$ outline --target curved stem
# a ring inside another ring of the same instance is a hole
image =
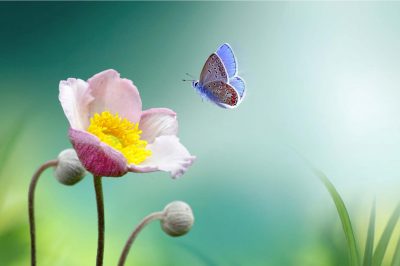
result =
[[[96,266],[102,266],[103,264],[104,250],[104,203],[103,199],[102,182],[102,177],[96,176],[94,176],[94,183],[96,198],[98,217],[98,245],[97,249]]]
[[[136,238],[137,236],[145,226],[154,220],[160,219],[164,216],[163,212],[154,212],[144,218],[135,229],[130,236],[125,245],[119,260],[118,265],[118,266],[122,266],[124,265],[131,246],[133,242]]]
[[[32,177],[29,188],[28,197],[28,201],[29,223],[30,228],[31,248],[31,265],[34,266],[36,265],[36,233],[35,228],[34,205],[34,199],[36,186],[39,179],[41,175],[46,169],[57,165],[58,164],[58,160],[50,160],[39,167],[36,171]]]

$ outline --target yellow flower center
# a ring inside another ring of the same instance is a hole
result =
[[[147,157],[151,155],[151,151],[146,149],[147,142],[139,138],[142,132],[138,127],[139,123],[132,123],[126,119],[122,119],[118,114],[112,115],[109,111],[105,111],[100,114],[96,113],[94,115],[90,120],[90,124],[87,131],[98,137],[102,141],[122,153],[130,164],[138,164],[144,161]]]

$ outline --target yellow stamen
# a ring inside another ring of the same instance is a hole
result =
[[[118,114],[112,115],[109,111],[105,111],[100,114],[96,113],[94,115],[90,120],[90,124],[87,131],[95,135],[103,142],[109,145],[123,154],[129,163],[136,164],[143,162],[147,157],[151,155],[151,151],[146,149],[147,142],[139,138],[142,132],[138,127],[139,123],[132,123],[126,119],[122,119]]]

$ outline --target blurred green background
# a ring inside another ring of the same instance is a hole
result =
[[[0,3],[0,252],[0,265],[29,265],[29,238],[27,208],[27,191],[31,176],[39,164],[56,157],[60,151],[71,146],[67,137],[68,123],[58,101],[58,82],[69,77],[86,79],[103,70],[113,68],[136,84],[141,94],[144,108],[169,107],[178,113],[181,141],[199,159],[181,179],[172,181],[166,173],[129,174],[121,178],[104,180],[106,227],[105,265],[115,265],[124,243],[136,224],[150,212],[159,210],[172,200],[184,200],[192,206],[197,221],[189,235],[173,239],[165,235],[155,222],[145,229],[135,243],[126,265],[305,265],[347,265],[346,243],[332,200],[320,181],[310,172],[303,160],[304,156],[329,176],[347,203],[359,241],[364,241],[372,199],[377,199],[377,230],[378,236],[399,198],[400,172],[400,3],[290,2],[204,2],[26,3]],[[61,186],[48,170],[38,183],[37,204],[38,265],[95,265],[97,223],[94,192],[91,176],[72,187]],[[239,60],[240,74],[247,82],[247,98],[236,110],[224,110],[202,101],[189,84],[181,81],[186,72],[198,76],[206,57],[225,41],[231,43]],[[391,253],[395,245],[394,240],[389,247]]]

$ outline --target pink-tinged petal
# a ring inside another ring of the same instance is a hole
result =
[[[145,140],[149,143],[152,143],[157,137],[165,135],[177,135],[178,131],[178,124],[175,112],[167,108],[153,108],[147,110],[143,112],[139,123],[139,127],[142,131],[141,138]]]
[[[147,148],[152,151],[152,155],[139,165],[130,165],[128,170],[134,172],[142,172],[163,171],[169,172],[173,178],[177,178],[183,175],[193,163],[196,157],[191,155],[190,154],[187,149],[180,143],[178,138],[174,135],[167,136],[161,136],[156,138],[154,142],[148,145]]]
[[[97,74],[88,80],[89,86],[92,94],[95,99],[90,106],[90,112],[92,117],[96,113],[100,113],[104,111],[108,111],[114,114],[118,113],[121,117],[129,120],[134,123],[139,122],[142,108],[142,102],[138,90],[131,80],[125,79],[121,79],[120,75],[117,71],[110,69]]]
[[[87,128],[89,124],[89,105],[94,99],[90,92],[88,83],[84,81],[79,79],[70,78],[66,80],[60,81],[59,88],[59,99],[65,114],[69,122],[71,127],[78,130],[83,130]]]
[[[69,133],[69,137],[73,146],[76,151],[79,158],[85,168],[95,176],[99,176],[118,177],[124,175],[127,171],[127,162],[125,158],[122,154],[106,144],[102,142],[95,136],[86,132],[70,128]]]
[[[128,166],[128,170],[129,172],[142,173],[146,173],[158,171],[160,170],[155,166],[153,166],[147,165],[148,166],[138,165],[130,165]]]

